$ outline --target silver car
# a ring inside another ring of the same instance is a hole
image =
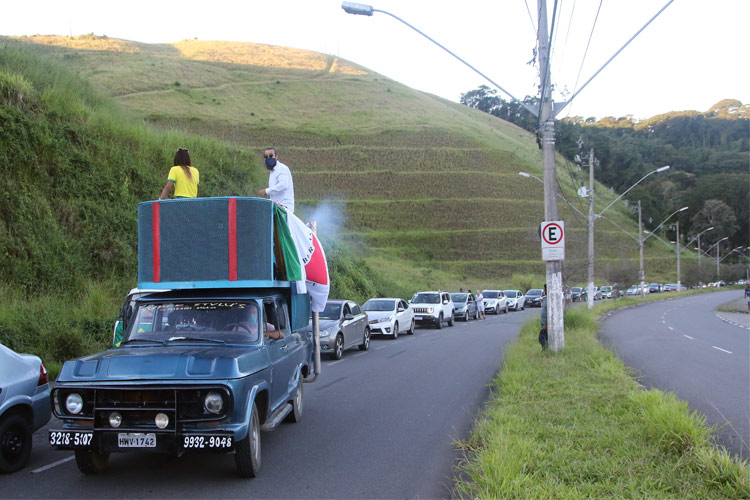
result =
[[[18,471],[24,467],[29,457],[32,446],[32,434],[48,422],[51,414],[50,393],[46,370],[39,357],[28,354],[18,354],[0,343],[0,471],[6,473]]]
[[[356,346],[363,351],[369,350],[370,341],[370,330],[367,317],[358,304],[353,301],[345,300],[329,300],[326,305],[323,312],[319,313],[319,320],[321,353],[329,353],[333,359],[341,359],[345,350]],[[307,331],[311,331],[312,327],[311,322]]]
[[[525,308],[525,296],[521,290],[503,290],[504,293],[507,299],[508,308],[515,311],[524,310]]]
[[[379,334],[388,335],[395,339],[402,333],[413,335],[415,327],[414,312],[404,299],[396,298],[373,298],[363,304],[362,309],[367,314],[371,334]]]

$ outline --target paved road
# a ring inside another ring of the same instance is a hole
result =
[[[453,446],[454,440],[466,438],[476,415],[488,394],[488,384],[500,368],[506,347],[518,336],[521,324],[531,315],[539,315],[539,308],[522,312],[489,316],[486,321],[457,322],[455,327],[438,330],[419,327],[414,336],[401,336],[396,340],[374,338],[369,352],[348,350],[341,361],[324,360],[320,380],[304,386],[306,415],[300,424],[284,424],[274,432],[262,434],[262,468],[260,477],[249,481],[236,476],[233,456],[209,455],[187,455],[180,458],[155,454],[113,454],[107,472],[100,476],[83,476],[78,470],[70,452],[51,451],[46,442],[46,428],[36,433],[30,464],[22,471],[2,478],[2,498],[207,498],[450,498],[455,464],[460,455]]]
[[[743,293],[733,290],[668,300],[617,311],[604,322],[600,336],[626,364],[642,375],[641,382],[646,386],[674,392],[679,398],[688,402],[691,409],[706,415],[709,424],[723,426],[716,434],[718,443],[734,454],[746,459],[750,458],[750,320],[742,324],[725,322],[716,313],[716,307]]]

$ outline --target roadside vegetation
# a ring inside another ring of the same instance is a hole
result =
[[[492,383],[493,392],[470,438],[461,445],[466,458],[459,468],[462,477],[457,484],[457,492],[464,498],[574,499],[585,498],[671,498],[675,499],[750,498],[750,466],[711,444],[711,431],[702,415],[690,411],[686,404],[670,393],[645,389],[634,380],[620,360],[598,342],[599,316],[612,309],[641,302],[638,298],[625,298],[615,301],[605,301],[589,311],[583,306],[565,312],[566,346],[562,353],[541,352],[537,339],[539,319],[525,323],[518,341],[507,352],[502,371]],[[644,300],[660,300],[664,296],[652,296]],[[690,291],[679,295],[702,292]]]

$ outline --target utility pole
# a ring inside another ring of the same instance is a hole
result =
[[[639,273],[639,277],[641,289],[640,288],[641,297],[645,299],[645,279],[644,256],[644,240],[642,234],[642,215],[641,200],[638,200],[638,216],[639,238],[639,258],[640,264]]]
[[[720,265],[719,254],[720,242],[718,242],[716,246],[716,270],[717,282],[719,281],[720,275]]]
[[[680,244],[679,221],[676,221],[676,241],[677,263],[677,292],[681,291],[681,281],[680,262],[681,244]]]
[[[594,161],[595,161],[593,148],[591,148],[589,162],[589,203],[588,226],[588,286],[587,301],[588,309],[592,309],[594,304],[594,273],[595,269],[594,242]]]
[[[546,0],[538,0],[539,17],[538,24],[538,50],[540,65],[540,87],[541,97],[539,114],[543,155],[544,181],[545,221],[553,221],[558,220],[556,167],[555,158],[555,145],[553,105],[551,97],[551,79],[549,75],[549,38]],[[548,321],[548,345],[550,350],[554,352],[561,351],[564,347],[564,333],[562,275],[562,261],[546,261],[546,279],[548,294],[547,301]]]

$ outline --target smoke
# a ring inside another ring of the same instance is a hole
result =
[[[326,239],[332,240],[339,242],[343,234],[346,224],[347,217],[345,207],[345,200],[324,200],[314,207],[310,207],[305,211],[308,219],[308,223],[317,222],[317,234]]]

